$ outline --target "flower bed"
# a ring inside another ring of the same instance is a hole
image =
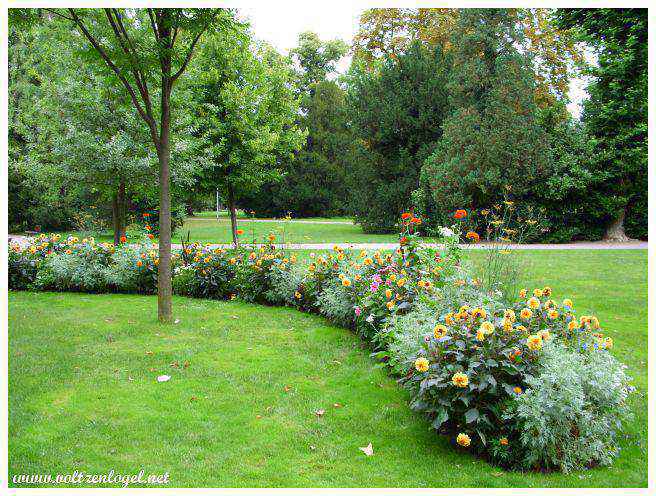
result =
[[[304,311],[316,312],[355,331],[372,346],[373,353],[411,393],[410,407],[426,415],[432,428],[451,439],[455,449],[468,450],[506,468],[568,471],[612,462],[618,453],[617,440],[628,411],[625,400],[631,390],[623,366],[611,356],[612,340],[604,336],[596,316],[575,316],[573,302],[567,299],[557,302],[550,288],[522,289],[515,298],[473,276],[462,266],[458,242],[462,238],[478,243],[480,236],[472,231],[462,236],[466,211],[456,212],[457,224],[443,230],[443,250],[421,249],[415,231],[422,221],[410,213],[403,214],[399,249],[391,252],[352,252],[335,247],[331,254],[315,256],[305,263],[275,245],[275,236],[270,236],[267,244],[257,249],[213,249],[192,243],[173,257],[173,285],[175,294],[216,299],[238,298],[257,303],[292,306]],[[158,257],[154,247],[97,243],[93,240],[41,235],[24,249],[13,245],[9,252],[9,283],[11,289],[151,293],[156,291]]]

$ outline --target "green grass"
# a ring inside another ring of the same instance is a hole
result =
[[[143,296],[9,292],[9,474],[42,473],[88,472],[157,473],[170,472],[170,486],[257,486],[536,487],[631,487],[647,485],[647,251],[621,251],[531,252],[530,285],[552,285],[555,297],[571,296],[580,313],[596,313],[616,343],[613,352],[628,365],[638,391],[631,400],[635,418],[627,425],[622,454],[612,467],[568,474],[507,473],[450,447],[447,440],[429,431],[427,421],[407,408],[408,395],[378,368],[355,336],[319,317],[284,308],[270,308],[241,303],[174,298],[174,312],[180,323],[164,327],[155,322],[156,299]],[[357,448],[372,443],[375,455],[367,458]],[[171,381],[159,384],[154,378],[169,373]],[[327,410],[321,418],[312,413],[318,408]],[[174,368],[169,365],[177,361],[189,368]]]
[[[352,222],[352,218],[343,216],[339,216],[335,217],[320,217],[294,218],[291,220],[309,221],[307,220],[325,221]],[[193,217],[212,218],[216,219],[216,211],[212,210],[195,212]],[[251,216],[238,208],[237,213],[237,219],[249,219]],[[219,210],[219,218],[229,219],[229,212],[226,210]]]

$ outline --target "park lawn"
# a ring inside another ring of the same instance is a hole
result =
[[[266,241],[266,237],[272,233],[276,235],[278,242],[293,243],[338,243],[349,242],[356,243],[379,242],[397,242],[400,237],[396,234],[381,234],[375,235],[364,233],[359,225],[344,222],[331,224],[273,220],[262,222],[238,222],[238,228],[244,230],[244,234],[240,238],[246,243]],[[186,239],[189,232],[189,240],[205,243],[232,243],[231,227],[229,219],[217,219],[189,217],[173,237],[173,242],[178,242],[182,239]]]
[[[291,220],[309,221],[307,220],[320,221],[354,222],[353,221],[352,217],[340,216],[334,217],[315,217],[293,218]],[[216,219],[216,211],[212,210],[195,212],[192,217],[211,218]],[[242,210],[237,209],[237,219],[250,219],[252,216]],[[229,211],[225,210],[219,210],[219,218],[229,219]]]
[[[616,343],[613,352],[628,365],[638,391],[630,400],[635,417],[627,424],[620,457],[613,466],[569,474],[507,473],[450,446],[447,440],[428,430],[428,422],[407,408],[407,394],[375,364],[357,337],[348,331],[328,324],[323,318],[286,308],[272,308],[241,303],[174,298],[174,312],[180,323],[165,327],[155,322],[156,297],[132,295],[94,295],[16,292],[9,293],[9,474],[71,472],[76,469],[94,473],[123,472],[170,473],[170,486],[260,486],[533,487],[645,487],[647,483],[647,251],[590,251],[530,252],[532,267],[526,283],[552,286],[556,298],[571,296],[578,312],[596,314]],[[373,443],[374,455],[367,458],[358,448]],[[156,383],[159,374],[170,374],[170,382]],[[313,413],[320,408],[326,413],[319,417]]]

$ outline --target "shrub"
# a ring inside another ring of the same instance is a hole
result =
[[[618,454],[617,438],[622,424],[628,413],[626,402],[629,391],[628,381],[624,371],[625,367],[604,350],[592,351],[582,355],[560,343],[552,343],[545,347],[540,360],[538,374],[526,378],[528,389],[515,400],[517,404],[508,415],[517,425],[519,441],[524,451],[523,463],[530,468],[556,468],[565,472],[586,468],[595,464],[609,465]]]

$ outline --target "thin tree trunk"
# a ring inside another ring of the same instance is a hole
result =
[[[170,76],[171,68],[171,54],[165,56],[162,62],[161,107],[161,127],[158,151],[159,167],[160,202],[159,221],[159,254],[158,277],[158,317],[160,322],[169,323],[172,319],[172,287],[171,264],[171,219],[170,180],[170,97],[172,85]],[[164,39],[168,39],[170,32],[163,34]],[[165,26],[165,30],[169,29]]]
[[[112,197],[112,221],[114,241],[115,246],[120,244],[121,237],[125,236],[126,230],[126,214],[127,208],[126,201],[126,190],[124,181],[120,181],[118,189]]]
[[[624,230],[624,222],[626,214],[626,208],[622,208],[618,213],[617,217],[611,222],[607,228],[606,232],[604,236],[604,240],[608,241],[619,242],[623,242],[630,241]]]
[[[235,200],[234,195],[234,191],[232,185],[228,184],[227,188],[228,192],[228,196],[227,201],[230,214],[232,235],[235,247],[239,246],[237,231],[237,220]]]

